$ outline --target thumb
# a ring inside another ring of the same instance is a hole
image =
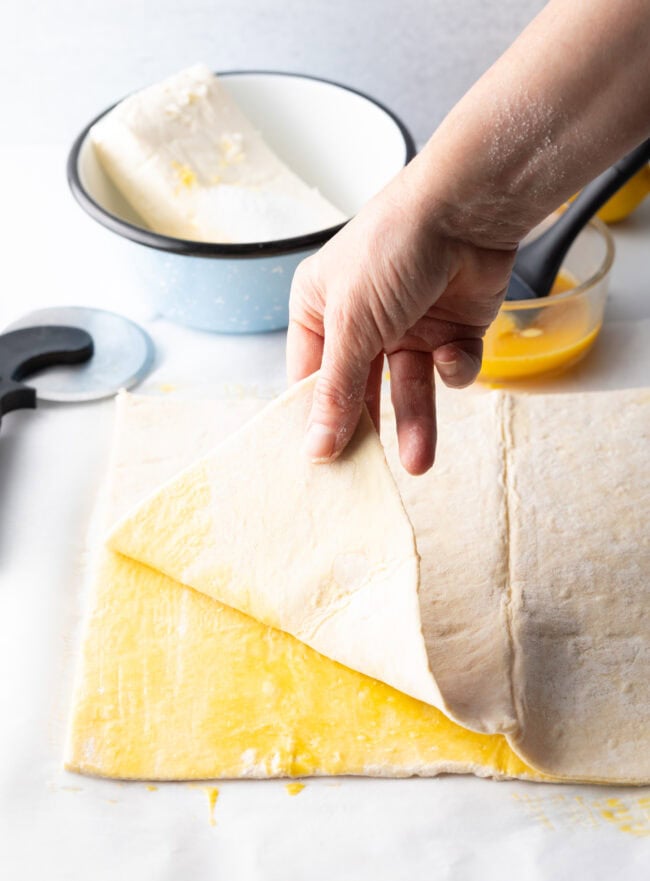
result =
[[[463,388],[473,383],[476,379],[481,369],[483,342],[481,338],[469,338],[451,342],[438,347],[433,353],[434,363],[441,378],[446,385],[451,388]]]
[[[345,338],[340,338],[330,346],[326,335],[322,364],[314,390],[313,400],[304,443],[305,454],[314,462],[321,463],[332,461],[342,452],[353,435],[361,415],[370,368],[371,358],[364,358],[349,345]]]

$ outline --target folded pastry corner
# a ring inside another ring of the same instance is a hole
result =
[[[342,456],[328,467],[311,463],[301,449],[315,379],[311,377],[290,389],[212,451],[159,489],[116,524],[108,537],[108,547],[266,624],[288,633],[328,657],[440,709],[443,701],[430,669],[422,633],[419,602],[419,561],[413,530],[369,415],[365,411],[354,437]]]

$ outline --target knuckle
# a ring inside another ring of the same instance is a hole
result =
[[[310,264],[311,257],[299,264],[295,271],[291,285],[289,301],[289,312],[290,320],[299,322],[306,320],[311,324],[313,319],[321,322],[324,304],[324,298],[321,293],[316,280],[316,276]]]
[[[344,387],[337,382],[333,381],[330,377],[321,377],[314,390],[314,405],[321,411],[335,411],[344,414],[350,411],[353,407],[355,402],[352,395],[344,390]]]
[[[293,275],[291,283],[291,298],[309,298],[318,287],[317,282],[317,277],[313,260],[313,256],[302,261],[296,268]]]
[[[353,296],[345,297],[333,297],[331,306],[327,309],[324,317],[325,331],[331,342],[333,349],[335,346],[339,359],[358,369],[362,363],[367,363],[382,350],[382,341],[373,324],[371,316]]]
[[[319,414],[320,421],[334,423],[337,427],[337,431],[344,436],[352,431],[357,421],[364,399],[365,384],[358,384],[351,382],[342,374],[333,374],[328,373],[321,376],[314,390],[313,407],[314,412]]]
[[[292,283],[292,290],[309,286],[312,274],[312,269],[311,258],[306,258],[298,264],[294,272]]]

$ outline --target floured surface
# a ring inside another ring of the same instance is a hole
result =
[[[650,390],[509,398],[508,439],[508,469],[515,660],[514,680],[521,733],[512,742],[536,766],[570,778],[642,782],[650,780]]]
[[[118,554],[106,551],[97,560],[66,759],[70,769],[107,776],[167,779],[197,779],[209,777],[306,775],[311,774],[430,775],[447,771],[540,778],[514,755],[502,736],[477,734],[461,728],[435,709],[319,655],[290,636],[263,625]],[[244,421],[259,402],[242,401],[205,404],[123,396],[121,400],[107,515],[109,521],[184,465],[219,441],[239,420]]]

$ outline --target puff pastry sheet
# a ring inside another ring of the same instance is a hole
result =
[[[127,778],[170,779],[327,774],[406,775],[469,772],[484,776],[641,783],[650,780],[650,480],[646,465],[650,427],[650,391],[551,396],[442,394],[439,402],[440,440],[435,469],[423,478],[411,478],[399,467],[390,411],[384,414],[383,439],[398,495],[369,424],[364,425],[338,477],[341,509],[309,503],[327,498],[327,487],[311,486],[298,513],[292,498],[311,476],[286,477],[304,467],[292,448],[283,461],[282,431],[298,442],[306,413],[305,395],[293,392],[260,414],[263,403],[255,400],[200,402],[121,395],[103,522],[113,526],[108,547],[98,542],[68,744],[67,767],[86,773]],[[312,536],[323,534],[325,549],[343,549],[333,579],[296,579],[296,574],[325,571]],[[419,594],[411,523],[421,559]],[[287,535],[287,509],[303,520]],[[350,510],[347,489],[362,500]],[[237,530],[255,541],[233,541]],[[367,529],[380,540],[363,544]],[[214,515],[215,489],[223,506]]]

